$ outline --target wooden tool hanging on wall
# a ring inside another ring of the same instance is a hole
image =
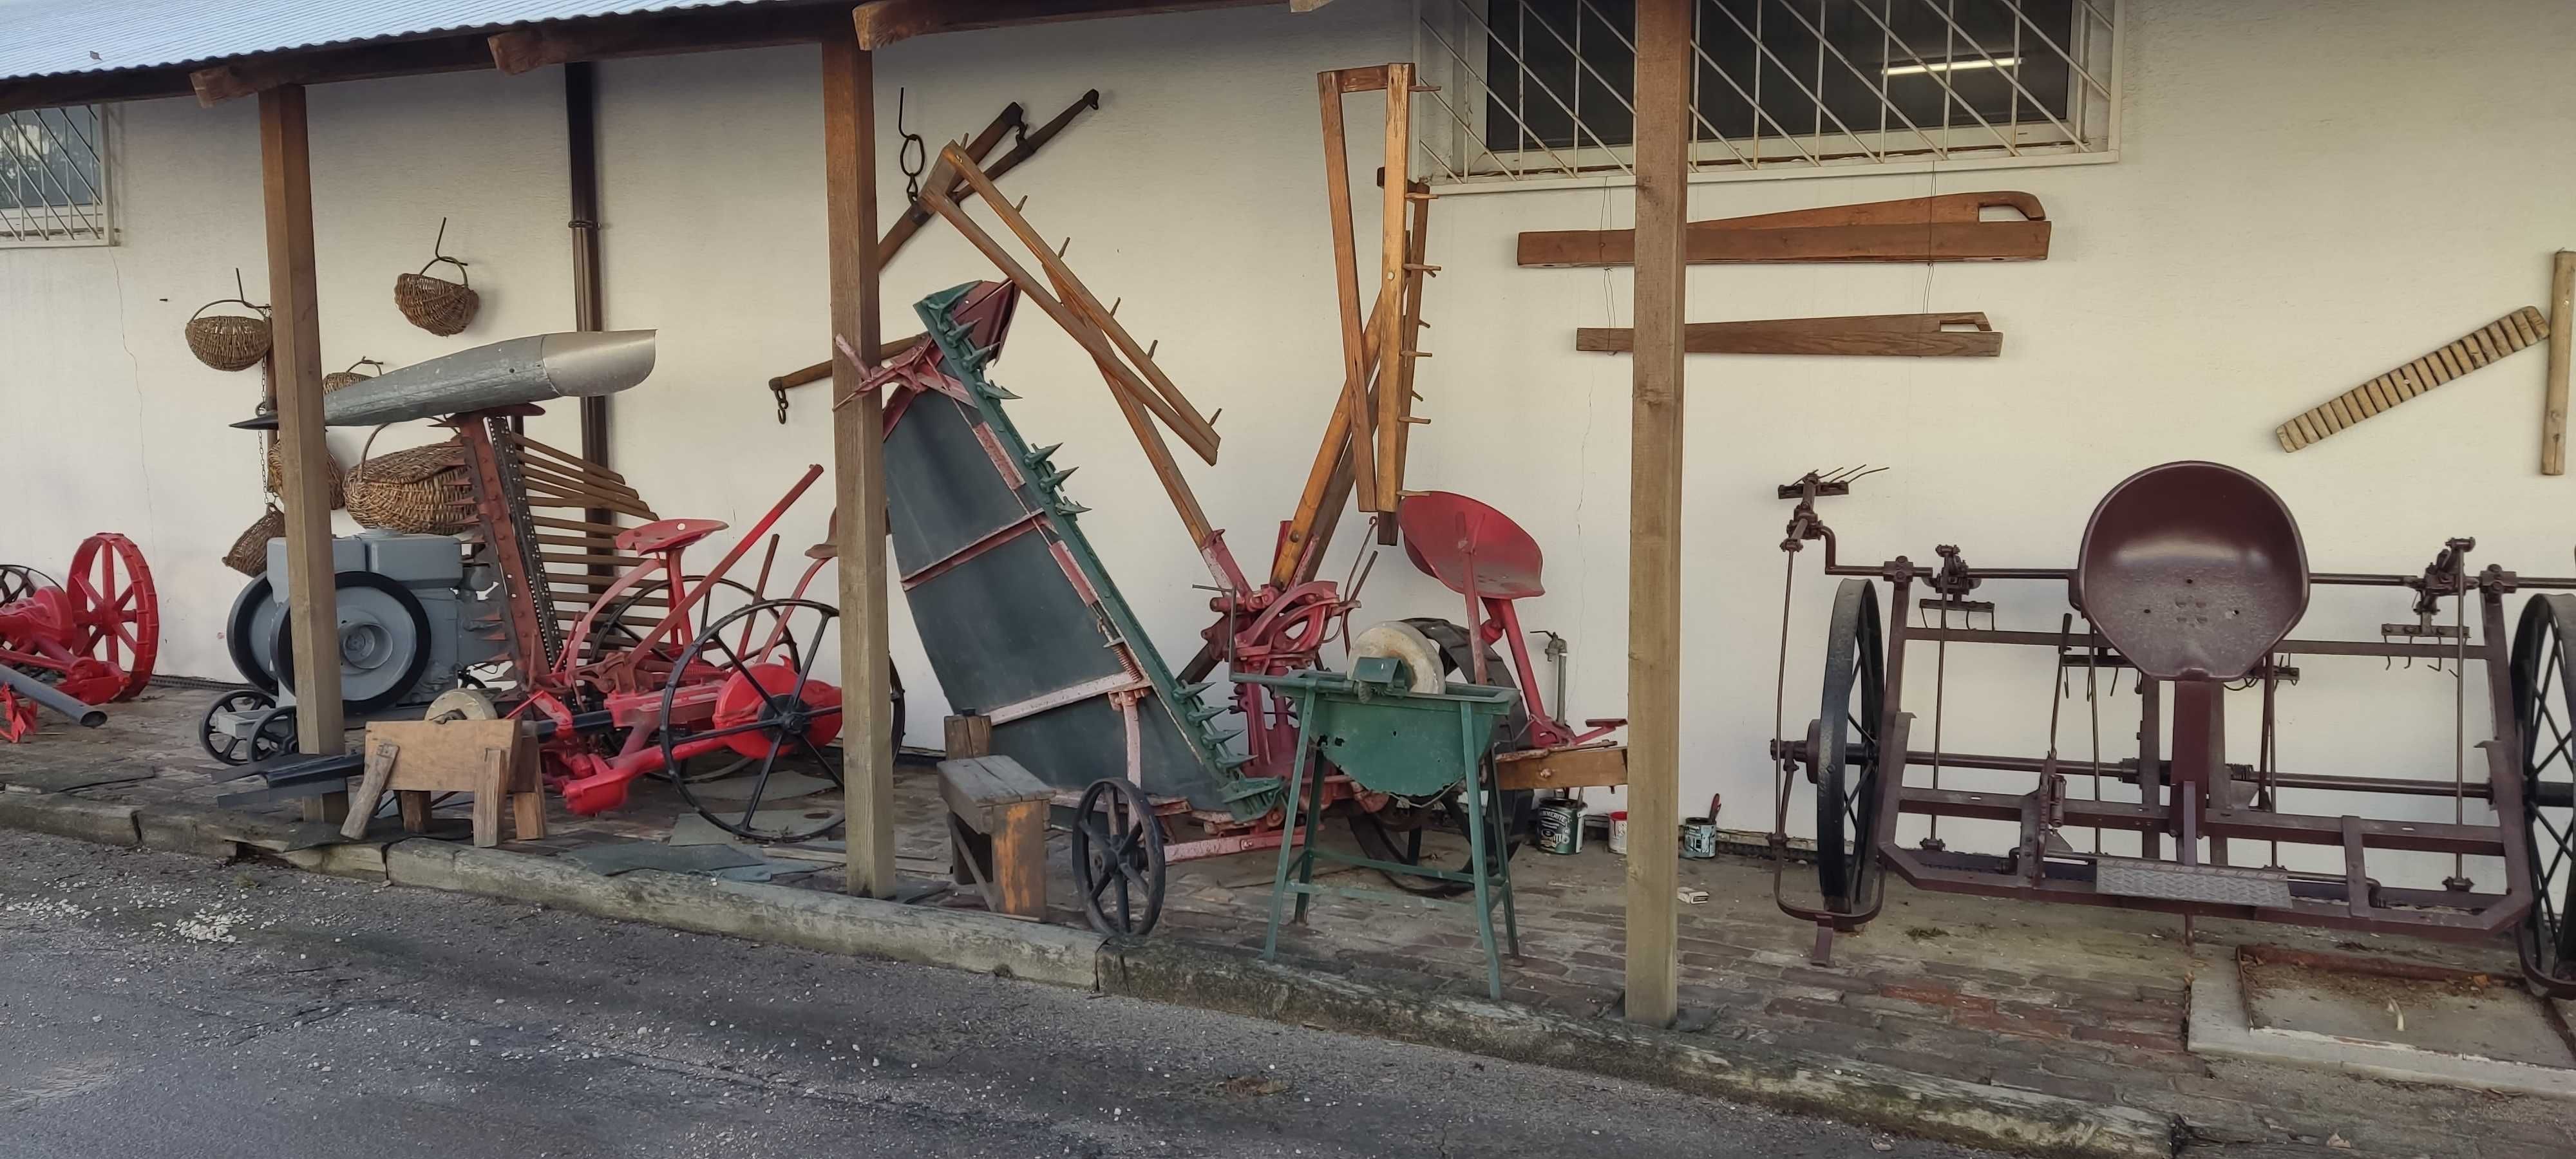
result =
[[[1994,191],[1943,195],[1691,222],[1686,236],[1687,260],[1694,264],[1973,261],[2043,260],[2047,257],[2052,227],[2037,197],[2026,192]],[[1519,235],[1518,265],[1545,267],[1590,267],[1634,264],[1634,230],[1527,231]],[[2019,214],[2019,220],[1983,220],[1984,209],[2003,208]]]
[[[2000,353],[2003,337],[1980,311],[1941,314],[1901,314],[1691,323],[1685,325],[1684,343],[1686,353],[1727,354],[1993,357]],[[1634,336],[1630,328],[1578,328],[1577,350],[1622,353],[1632,352]]]
[[[2400,366],[2299,415],[2276,428],[2276,438],[2284,451],[2294,452],[2377,415],[2430,390],[2548,338],[2551,332],[2548,321],[2536,307],[2524,307],[2431,353]]]

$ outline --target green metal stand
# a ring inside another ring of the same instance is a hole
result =
[[[1508,860],[1493,855],[1504,832],[1500,800],[1485,760],[1497,721],[1507,713],[1515,695],[1511,689],[1452,683],[1440,693],[1412,693],[1394,660],[1362,659],[1350,675],[1313,671],[1274,677],[1247,675],[1237,679],[1288,689],[1298,696],[1299,752],[1289,787],[1286,835],[1280,846],[1263,955],[1274,960],[1285,899],[1295,895],[1293,920],[1303,923],[1313,895],[1328,893],[1379,900],[1473,908],[1488,967],[1489,995],[1499,1000],[1503,991],[1493,915],[1497,905],[1503,910],[1505,946],[1517,957],[1517,927]],[[1469,867],[1465,872],[1375,859],[1318,847],[1314,838],[1324,807],[1324,775],[1317,762],[1324,756],[1361,788],[1422,799],[1466,784]],[[1473,899],[1453,902],[1355,887],[1317,886],[1313,881],[1316,859],[1471,886]],[[1455,742],[1439,738],[1453,724]]]

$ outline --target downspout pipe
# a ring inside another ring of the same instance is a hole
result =
[[[596,73],[592,62],[574,62],[564,65],[570,218],[573,264],[575,331],[604,330],[599,235],[599,192],[596,145]],[[604,467],[609,465],[609,397],[593,396],[579,399],[579,453],[584,459]],[[611,513],[603,509],[589,509],[584,517],[592,523],[611,523]]]

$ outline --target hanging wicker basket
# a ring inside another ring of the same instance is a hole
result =
[[[270,352],[273,339],[270,321],[263,307],[236,298],[217,300],[199,308],[185,324],[185,337],[191,352],[206,365],[222,371],[241,371],[257,364]],[[222,314],[207,316],[204,311],[230,302],[258,312],[257,316]]]
[[[370,435],[359,463],[348,472],[345,490],[347,511],[363,527],[408,533],[453,534],[466,530],[475,521],[471,479],[461,444],[455,438],[374,457],[371,445],[383,426]]]
[[[404,316],[414,324],[434,334],[447,336],[459,333],[471,323],[479,307],[479,296],[470,288],[464,262],[442,256],[434,258],[419,272],[398,274],[394,291],[396,304]],[[427,270],[443,262],[455,266],[461,280],[454,282],[428,275]]]
[[[342,470],[335,456],[330,456],[326,446],[325,459],[328,467],[327,476],[328,502],[331,509],[338,510],[344,506],[345,500]],[[283,469],[281,445],[272,440],[267,455],[267,486],[269,493],[282,499],[284,495]]]
[[[255,578],[266,573],[269,541],[285,535],[285,521],[281,510],[272,503],[237,539],[223,557],[226,567]]]
[[[327,394],[369,379],[382,371],[384,365],[381,361],[367,358],[361,358],[342,371],[324,375],[321,381],[322,391]],[[361,374],[357,369],[363,365],[376,368]]]

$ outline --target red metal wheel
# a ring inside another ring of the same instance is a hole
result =
[[[130,700],[147,686],[157,658],[159,621],[156,590],[148,567],[138,547],[127,536],[101,532],[82,541],[74,556],[64,589],[69,598],[75,655],[105,664],[124,676],[110,698],[117,701]]]

